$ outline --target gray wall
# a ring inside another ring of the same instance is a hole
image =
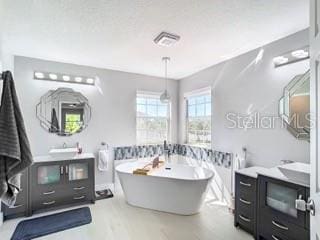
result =
[[[73,144],[78,141],[82,144],[86,152],[96,152],[102,140],[113,146],[128,145],[135,144],[135,93],[137,89],[151,91],[162,91],[164,84],[163,79],[141,75],[62,63],[53,62],[23,57],[15,57],[14,64],[12,57],[8,55],[3,58],[4,69],[14,69],[15,81],[31,144],[34,155],[41,155],[46,154],[50,148],[61,146],[63,142]],[[213,90],[213,113],[212,124],[214,149],[239,153],[244,145],[248,148],[248,155],[249,165],[259,165],[269,167],[279,164],[281,159],[290,159],[303,162],[309,162],[309,143],[297,140],[284,129],[227,129],[226,113],[231,112],[247,114],[248,109],[267,115],[277,116],[278,110],[278,100],[281,96],[284,87],[294,75],[305,72],[309,67],[309,62],[305,61],[274,69],[272,61],[273,57],[296,48],[308,45],[308,32],[306,30],[263,47],[264,55],[261,61],[255,64],[255,59],[260,49],[255,50],[220,64],[211,67],[180,81],[169,81],[169,91],[173,97],[172,116],[172,142],[185,143],[185,110],[184,93],[210,86]],[[60,137],[46,133],[40,126],[35,114],[35,106],[38,102],[40,97],[47,91],[59,87],[71,87],[87,96],[93,108],[93,117],[89,126],[84,132],[72,137]],[[101,80],[102,95],[95,87],[33,80],[33,73],[36,69],[46,71],[66,72],[71,74],[90,75],[98,75]],[[216,172],[216,180],[219,191],[219,200],[228,200],[230,196],[231,184],[230,170],[222,168],[211,166]],[[111,181],[112,173],[101,174],[97,172],[97,184],[104,184]]]
[[[48,154],[49,149],[53,147],[61,147],[64,141],[68,144],[73,145],[77,142],[81,143],[85,152],[96,152],[102,140],[113,146],[132,145],[136,143],[136,128],[135,98],[137,90],[142,90],[159,92],[163,91],[164,85],[164,79],[142,75],[108,70],[82,66],[41,60],[23,57],[14,57],[14,71],[16,86],[29,137],[31,144],[32,151],[34,155],[44,155]],[[49,90],[58,88],[59,87],[70,87],[84,94],[88,99],[92,108],[92,118],[88,128],[81,133],[70,137],[61,137],[48,133],[42,129],[36,116],[35,108],[41,96]],[[100,77],[102,93],[100,93],[96,87],[85,85],[33,80],[33,70],[48,71],[83,75],[96,76]],[[169,81],[169,91],[172,97],[172,141],[177,143],[178,95],[178,81]],[[97,172],[96,183],[99,185],[111,181],[111,172],[103,173]]]
[[[280,128],[280,120],[276,121],[278,127],[274,129],[228,129],[229,124],[224,116],[229,112],[231,112],[247,115],[247,111],[251,109],[254,112],[258,112],[262,115],[278,116],[278,101],[281,97],[284,86],[297,74],[305,73],[309,68],[309,61],[307,60],[275,69],[272,61],[273,57],[277,56],[300,47],[308,45],[308,30],[304,30],[288,37],[272,43],[263,47],[264,53],[262,60],[256,64],[255,60],[260,49],[255,50],[204,70],[196,74],[181,80],[179,84],[180,97],[179,118],[179,143],[185,143],[185,108],[184,93],[200,88],[211,86],[213,90],[213,116],[212,120],[213,148],[218,150],[229,151],[236,153],[240,153],[243,146],[247,147],[248,151],[248,161],[249,165],[257,165],[271,167],[279,164],[281,159],[289,159],[304,162],[309,162],[309,143],[305,141],[297,140],[285,129]]]

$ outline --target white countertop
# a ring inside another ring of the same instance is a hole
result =
[[[291,183],[292,183],[306,187],[310,187],[310,181],[299,181],[296,179],[290,178],[282,173],[278,167],[273,167],[275,168],[266,169],[262,169],[258,171],[259,176],[260,175],[263,175],[269,177],[275,178],[281,180]]]
[[[236,172],[241,174],[244,175],[255,178],[259,177],[258,176],[258,172],[260,171],[267,170],[267,168],[255,166],[254,167],[250,167],[237,170],[236,171]]]
[[[260,175],[270,177],[292,183],[307,187],[310,187],[310,181],[305,181],[299,180],[295,178],[290,178],[283,173],[278,167],[268,168],[260,167],[254,166],[256,167],[251,167],[245,168],[238,170],[236,170],[236,172],[250,177],[257,178],[259,174]],[[291,164],[286,164],[289,165]],[[281,165],[284,166],[286,165]]]
[[[73,157],[67,157],[69,158],[63,157],[55,157],[48,155],[42,156],[38,156],[34,157],[34,162],[36,163],[43,162],[58,161],[69,160],[73,160],[86,159],[95,158],[94,154],[92,153],[83,153],[81,154],[77,154]]]

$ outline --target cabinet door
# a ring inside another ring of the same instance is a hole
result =
[[[84,159],[80,160],[76,160],[68,161],[65,166],[66,168],[66,184],[65,184],[67,192],[66,194],[68,198],[69,203],[78,203],[83,202],[94,201],[94,170],[95,172],[94,165],[94,159]]]
[[[33,179],[32,184],[36,184],[38,188],[39,187],[42,187],[55,186],[63,183],[64,179],[64,170],[63,166],[64,165],[59,162],[50,162],[46,163],[36,164],[32,166],[32,177]]]
[[[89,181],[94,177],[93,174],[94,169],[93,168],[94,164],[91,164],[93,160],[87,159],[89,160],[85,159],[84,160],[74,161],[68,161],[65,166],[66,170],[66,181],[70,183]]]
[[[307,199],[305,187],[300,186],[295,184],[289,183],[271,178],[265,177],[259,177],[259,195],[260,193],[259,202],[259,206],[261,210],[269,212],[282,219],[298,225],[302,227],[306,227],[307,220],[307,216],[306,212],[299,211],[295,207],[295,200],[301,198],[305,200]]]

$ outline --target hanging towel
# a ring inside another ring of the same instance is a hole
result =
[[[101,171],[108,171],[109,154],[109,152],[108,148],[103,148],[99,150],[98,163],[98,169]]]
[[[236,171],[237,170],[241,170],[239,169],[245,168],[246,164],[246,162],[245,157],[241,156],[239,155],[241,154],[236,154],[234,160],[234,168],[232,168]]]
[[[236,194],[235,193],[235,172],[238,170],[242,169],[246,167],[246,149],[243,149],[243,156],[242,156],[239,154],[235,154],[235,156],[233,160],[232,168],[231,179],[231,183],[232,195]]]
[[[55,108],[52,109],[51,118],[51,126],[49,130],[49,132],[54,133],[60,132],[59,131],[59,124]]]
[[[0,198],[7,206],[14,206],[16,198],[20,190],[20,173],[32,164],[33,160],[28,139],[27,137],[23,119],[15,89],[15,87],[11,72],[7,71],[2,74],[3,84],[3,88],[0,109]]]

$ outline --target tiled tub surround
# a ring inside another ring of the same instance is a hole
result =
[[[196,160],[200,160],[213,163],[214,165],[221,166],[227,168],[231,168],[232,157],[232,153],[218,151],[205,148],[187,145],[173,144],[169,144],[169,149],[171,150],[171,154],[185,156],[183,157],[191,158]],[[163,145],[150,145],[130,146],[118,147],[114,148],[114,160],[125,160],[130,159],[151,157],[159,155],[163,155],[164,149]]]

